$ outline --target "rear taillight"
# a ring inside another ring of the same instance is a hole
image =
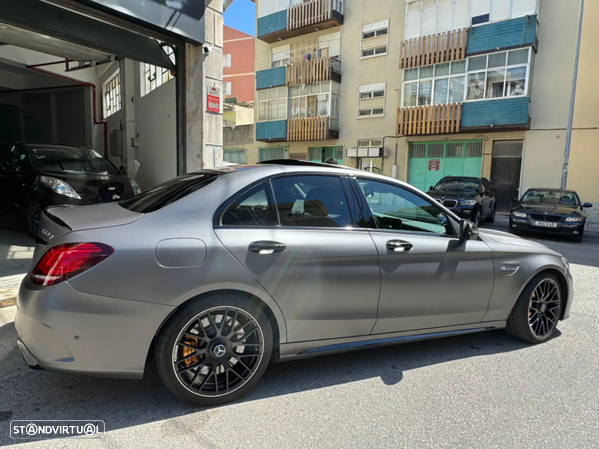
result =
[[[111,255],[114,251],[113,247],[99,243],[72,243],[55,246],[49,249],[39,261],[31,272],[30,280],[38,285],[49,286],[62,282],[83,272],[96,265]]]

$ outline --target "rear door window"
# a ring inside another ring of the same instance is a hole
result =
[[[267,184],[263,183],[238,196],[228,207],[223,214],[221,220],[221,225],[226,226],[276,226],[276,221],[273,204],[271,203]]]
[[[352,226],[352,219],[346,195],[340,178],[335,176],[290,176],[274,179],[272,185],[281,226],[292,227],[315,227],[336,228]]]

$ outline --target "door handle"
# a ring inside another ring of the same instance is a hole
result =
[[[250,243],[249,248],[250,251],[261,255],[267,255],[275,253],[284,251],[287,247],[282,243],[271,241],[258,241]]]
[[[399,240],[391,240],[386,243],[387,249],[388,249],[395,252],[406,252],[410,251],[413,247],[414,246],[410,243],[405,241]]]

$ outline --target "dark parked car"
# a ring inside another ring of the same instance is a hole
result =
[[[122,174],[117,167],[93,149],[58,145],[17,143],[0,146],[0,188],[3,193],[0,198],[5,208],[20,210],[25,220],[28,232],[32,236],[36,236],[41,211],[48,206],[61,204],[84,205],[125,200],[141,192],[139,185]]]
[[[483,219],[490,223],[494,223],[496,212],[497,202],[492,190],[491,184],[486,178],[464,177],[447,176],[441,179],[435,186],[431,186],[428,194],[460,217],[470,220],[478,227]]]
[[[517,204],[512,210],[510,215],[509,228],[512,233],[517,234],[524,232],[571,236],[576,242],[582,242],[586,220],[585,208],[593,207],[590,203],[582,204],[576,191],[561,189],[533,188],[528,190],[520,200],[514,199]]]

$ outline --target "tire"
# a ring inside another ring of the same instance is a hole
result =
[[[161,379],[167,388],[176,396],[186,402],[200,406],[214,406],[233,401],[247,393],[259,380],[265,371],[270,361],[273,348],[273,334],[270,323],[261,307],[243,298],[231,295],[220,295],[189,302],[171,317],[159,334],[155,348],[156,362]],[[175,366],[179,372],[175,373]]]
[[[508,319],[506,330],[509,334],[521,340],[535,344],[541,343],[550,339],[555,332],[564,304],[565,299],[558,278],[550,272],[543,272],[534,277],[525,288],[518,299]]]
[[[39,225],[40,216],[42,208],[39,203],[33,198],[30,197],[25,200],[23,211],[23,217],[27,232],[32,238],[36,238]]]
[[[491,214],[486,218],[486,222],[489,223],[493,223],[495,222],[496,212],[496,205],[495,205],[492,210]]]
[[[474,224],[478,227],[480,227],[481,221],[481,211],[480,207],[478,208],[477,208],[473,221]]]

